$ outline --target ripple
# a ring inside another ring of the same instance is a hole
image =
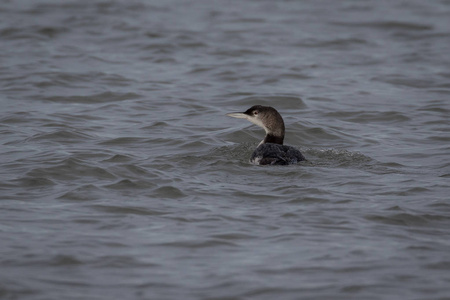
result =
[[[439,85],[434,81],[430,79],[420,78],[413,78],[398,74],[394,74],[390,75],[386,75],[373,77],[372,80],[375,81],[382,82],[394,85],[395,86],[402,86],[418,88],[428,88],[439,87]]]
[[[230,247],[235,247],[238,245],[234,243],[229,241],[228,241],[216,239],[210,239],[201,241],[195,240],[177,241],[171,242],[167,242],[158,244],[159,246],[172,247],[178,248],[197,249],[208,248],[225,247],[223,246]]]
[[[126,163],[131,161],[134,159],[130,156],[121,154],[114,154],[116,155],[112,155],[110,158],[103,160],[103,162],[114,163]]]
[[[371,28],[381,30],[394,30],[417,31],[428,31],[434,29],[433,25],[408,22],[394,21],[382,21],[378,22],[377,21],[373,22],[333,22],[333,24],[341,26],[357,27],[361,28],[362,27]]]
[[[339,38],[335,39],[324,40],[316,39],[308,39],[301,42],[295,44],[295,46],[304,47],[320,48],[324,47],[326,48],[341,47],[345,47],[357,45],[363,45],[368,43],[365,39],[355,38]]]
[[[374,162],[373,159],[363,154],[358,152],[354,152],[343,149],[307,149],[305,152],[306,154],[314,156],[320,159],[315,161],[314,164],[318,166],[332,164],[336,166],[343,167],[358,167],[362,165],[366,165],[368,166]]]
[[[11,181],[23,187],[39,187],[52,186],[56,184],[55,182],[47,178],[43,177],[41,177],[25,176],[25,177]]]
[[[53,257],[52,257],[49,263],[49,265],[56,266],[66,266],[81,265],[83,262],[76,258],[75,256],[71,255],[57,255]]]
[[[113,145],[133,145],[145,143],[148,139],[147,138],[139,137],[121,137],[117,138],[114,138],[104,141],[97,143],[100,145],[112,146]]]
[[[150,268],[160,266],[157,264],[139,260],[131,256],[127,255],[104,255],[106,256],[101,256],[97,258],[93,265],[100,268],[127,268],[131,267],[138,268]]]
[[[368,123],[380,122],[389,124],[390,123],[394,123],[410,121],[411,119],[402,112],[390,111],[368,112],[370,111],[340,111],[338,112],[331,112],[326,114],[327,117],[333,118],[337,118],[348,122],[361,123],[363,124]]]
[[[436,221],[437,222],[450,220],[450,217],[441,215],[420,214],[401,213],[395,214],[385,216],[383,215],[367,215],[365,218],[371,221],[374,221],[380,223],[392,225],[409,226],[421,226],[428,225],[432,222]]]
[[[67,158],[49,167],[43,167],[35,168],[25,174],[29,177],[35,177],[39,178],[44,176],[46,178],[51,178],[56,181],[63,180],[67,180],[83,178],[95,178],[99,180],[109,180],[114,179],[117,177],[105,169],[97,166],[88,165],[79,160],[71,158]]]
[[[215,239],[234,240],[248,240],[256,238],[257,237],[252,235],[236,232],[229,232],[227,233],[223,233],[211,235],[211,238]]]
[[[101,72],[89,72],[85,73],[65,72],[41,72],[34,75],[44,78],[33,82],[33,85],[39,88],[67,87],[78,88],[86,88],[89,83],[96,82],[108,85],[115,87],[120,86],[128,86],[134,81],[118,74],[109,74]],[[108,97],[117,98],[113,101],[121,101],[116,99],[121,96],[110,92],[104,92],[106,93],[93,95],[92,97]],[[55,97],[51,98],[44,98],[44,100],[48,100],[56,102],[72,102],[67,98],[63,99]],[[137,95],[129,94],[122,94],[122,97],[127,97],[127,99],[134,99],[138,97]],[[75,100],[77,99],[72,97],[71,100]],[[103,103],[108,101],[99,101]]]
[[[78,130],[70,129],[59,129],[51,132],[41,133],[35,135],[31,137],[26,139],[26,142],[45,141],[51,142],[55,142],[67,144],[73,144],[81,142],[79,141],[91,140],[95,138],[95,137],[84,132]]]
[[[139,207],[123,206],[101,205],[90,205],[91,208],[100,211],[107,213],[115,214],[119,215],[128,214],[134,215],[155,216],[164,215],[168,213],[163,211],[152,209],[150,209],[146,207]]]
[[[70,200],[77,201],[82,201],[95,200],[99,198],[104,192],[104,191],[95,185],[91,184],[87,184],[76,188],[69,191],[58,197],[60,199]]]
[[[162,186],[152,191],[152,195],[156,197],[166,198],[170,198],[174,199],[181,198],[186,196],[186,194],[181,191],[181,190],[174,186]]]
[[[329,203],[330,201],[330,200],[322,198],[308,196],[304,196],[302,197],[301,197],[287,201],[286,202],[286,203],[295,204],[314,204],[325,203]]]
[[[306,108],[307,106],[300,96],[293,95],[274,95],[270,96],[254,96],[246,97],[230,102],[235,104],[234,110],[240,110],[244,111],[253,105],[257,105],[274,106],[275,102],[277,110],[287,109],[292,112],[293,108],[299,109],[302,108]],[[281,114],[284,116],[287,114]]]
[[[16,124],[27,123],[33,118],[33,114],[29,112],[24,112],[26,111],[22,112],[16,112],[8,113],[8,115],[1,118],[0,120],[0,124]]]
[[[448,260],[446,261],[441,261],[439,262],[426,265],[426,268],[434,270],[441,270],[448,271],[450,268],[450,261]]]
[[[94,104],[116,102],[128,100],[137,99],[143,97],[139,94],[133,93],[122,93],[106,92],[102,92],[104,93],[95,94],[84,96],[75,95],[71,96],[36,96],[39,98],[46,101],[62,103],[71,103],[90,104]]]
[[[247,57],[262,56],[266,56],[270,54],[270,53],[263,50],[243,49],[230,49],[226,50],[220,49],[222,50],[217,50],[209,54],[216,56],[221,57],[219,56],[228,57],[244,57],[249,56]]]
[[[111,189],[121,190],[138,189],[145,189],[150,188],[155,186],[155,184],[150,182],[134,180],[134,181],[128,179],[124,179],[119,181],[112,184],[105,185],[104,187]]]
[[[11,27],[3,28],[0,32],[0,37],[4,39],[12,40],[27,39],[34,38],[38,38],[42,39],[43,38],[50,39],[58,37],[60,35],[69,33],[69,28],[65,27],[49,26],[34,26],[32,27]]]

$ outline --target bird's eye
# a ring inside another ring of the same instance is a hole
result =
[[[254,111],[253,113],[255,116],[258,115],[258,111]]]

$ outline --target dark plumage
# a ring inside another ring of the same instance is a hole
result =
[[[284,165],[295,164],[301,161],[306,160],[300,151],[293,147],[284,145],[270,143],[266,143],[258,146],[252,155],[250,161],[253,163],[261,165]]]
[[[284,140],[285,128],[283,119],[276,109],[268,106],[254,105],[246,111],[242,113],[230,113],[226,115],[237,118],[243,118],[265,129],[266,135],[264,139],[253,153],[250,162],[261,165],[283,165],[294,164],[306,160],[302,153],[294,147],[283,145]]]

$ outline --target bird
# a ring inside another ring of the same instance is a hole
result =
[[[230,117],[245,119],[264,129],[266,133],[265,138],[262,140],[254,151],[250,159],[250,162],[257,165],[288,165],[297,163],[306,160],[302,153],[297,149],[291,146],[283,145],[285,133],[285,127],[283,119],[279,113],[275,108],[269,106],[255,105],[244,112],[239,112],[227,113],[226,115]]]

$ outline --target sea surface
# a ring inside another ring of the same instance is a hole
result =
[[[329,0],[307,1],[181,1],[153,1],[3,0],[0,5],[0,299],[244,299],[450,299],[450,0],[374,1]],[[300,149],[308,161],[289,166],[256,166],[248,162],[252,152],[265,135],[263,130],[246,121],[227,117],[226,113],[243,111],[256,104],[273,106],[283,115],[287,127],[285,143]]]

